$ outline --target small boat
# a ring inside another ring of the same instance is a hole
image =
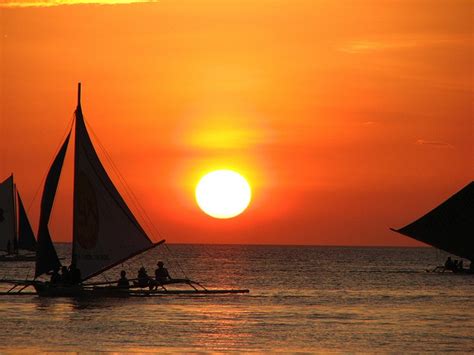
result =
[[[14,182],[13,173],[6,179],[0,183],[0,250],[5,253],[0,255],[0,261],[35,261],[36,241],[21,198]]]
[[[36,252],[35,280],[26,283],[22,282],[16,283],[23,288],[33,286],[39,296],[49,297],[62,296],[83,296],[102,297],[125,296],[148,296],[168,294],[223,294],[246,293],[250,290],[237,290],[231,289],[209,290],[197,282],[186,279],[175,279],[148,287],[140,287],[135,285],[125,289],[116,286],[116,282],[90,283],[90,279],[136,256],[164,243],[164,240],[154,243],[143,229],[110,179],[95,150],[87,130],[81,107],[81,86],[79,82],[77,107],[75,111],[75,123],[73,207],[72,263],[81,273],[81,283],[74,285],[64,285],[36,280],[40,276],[60,268],[61,264],[51,238],[48,226],[55,197],[66,153],[73,128],[71,127],[49,170],[45,182],[41,201],[38,234],[38,246]],[[181,287],[173,290],[168,287]]]
[[[459,257],[470,260],[471,264],[470,269],[460,268],[447,268],[443,266],[436,267],[432,272],[439,272],[452,271],[456,273],[474,273],[473,267],[474,265],[474,180],[459,191],[435,208],[420,218],[409,224],[399,229],[390,229],[396,232],[425,243]]]
[[[249,293],[249,289],[209,289],[198,283],[187,279],[174,279],[156,286],[159,287],[141,287],[132,284],[130,287],[126,288],[117,287],[114,282],[93,283],[74,285],[53,285],[43,282],[34,282],[27,285],[34,285],[37,295],[44,297],[129,297],[175,295],[213,295]],[[190,286],[186,288],[181,287],[172,289],[167,287],[170,285]]]

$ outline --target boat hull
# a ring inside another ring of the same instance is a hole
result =
[[[38,296],[43,297],[91,297],[95,298],[110,297],[146,297],[170,295],[213,295],[236,294],[242,294],[249,293],[249,289],[220,289],[176,290],[167,290],[161,289],[157,290],[141,289],[124,289],[111,286],[103,287],[91,287],[79,285],[71,286],[52,285],[48,283],[40,283],[38,282],[33,285]]]
[[[40,283],[38,282],[33,284],[34,287],[38,296],[43,297],[80,297],[88,295],[86,291],[81,285],[75,286],[66,286],[52,285],[48,283]]]

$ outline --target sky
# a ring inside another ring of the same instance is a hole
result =
[[[91,0],[19,1],[0,0],[0,181],[13,173],[35,229],[38,222],[38,211],[44,177],[70,125],[76,103],[77,82],[82,82],[82,109],[100,158],[127,202],[154,240],[165,238],[172,243],[214,243],[410,246],[423,245],[390,231],[388,227],[400,227],[423,215],[471,181],[474,175],[473,90],[473,5],[471,1],[421,1],[213,0],[111,1]],[[243,174],[252,186],[253,198],[248,210],[236,218],[225,220],[214,219],[201,212],[194,199],[194,189],[201,175],[219,168],[231,168]],[[68,154],[50,226],[53,241],[70,241],[72,213],[72,157]]]

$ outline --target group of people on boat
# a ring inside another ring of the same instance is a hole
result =
[[[155,278],[150,277],[147,273],[146,269],[143,266],[138,270],[137,277],[133,282],[133,286],[142,288],[147,287],[151,290],[163,285],[172,280],[172,279],[168,271],[164,266],[164,262],[160,261],[157,264],[157,268],[155,271]],[[82,280],[81,270],[73,263],[69,267],[63,266],[61,268],[61,272],[59,272],[59,267],[54,269],[51,274],[50,282],[52,285],[69,286],[81,284]],[[120,273],[120,278],[117,282],[117,288],[130,288],[131,285],[129,280],[126,275],[126,271],[122,270]]]
[[[56,285],[68,286],[81,284],[82,278],[80,269],[76,267],[76,266],[73,262],[69,267],[63,266],[61,268],[61,273],[59,273],[59,268],[55,268],[51,274],[50,283]]]
[[[455,273],[462,272],[474,272],[474,262],[471,261],[470,266],[467,270],[466,268],[465,270],[463,260],[454,260],[453,261],[451,257],[448,257],[444,265],[445,270],[447,270],[451,271]]]
[[[143,288],[148,287],[150,290],[157,289],[158,286],[161,286],[172,280],[172,279],[168,271],[164,266],[164,262],[160,261],[157,264],[158,267],[155,271],[155,278],[150,277],[145,269],[142,265],[138,271],[136,279],[133,282],[133,286]],[[126,271],[122,270],[120,274],[120,278],[117,282],[117,288],[130,288],[130,282],[126,276]]]

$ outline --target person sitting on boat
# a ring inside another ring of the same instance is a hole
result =
[[[67,267],[66,266],[62,266],[61,268],[60,283],[63,284],[70,284],[71,282],[71,276],[69,271]]]
[[[70,278],[71,284],[75,285],[81,283],[82,279],[82,276],[80,270],[76,267],[75,263],[71,263],[70,267],[69,268]]]
[[[150,285],[150,278],[147,273],[146,269],[142,266],[139,270],[137,276],[137,283],[135,283],[136,286],[144,288],[143,287],[151,286]]]
[[[157,285],[162,285],[171,280],[171,278],[168,271],[164,266],[164,263],[161,261],[160,260],[157,264],[158,268],[155,271],[155,281]]]
[[[61,282],[61,275],[59,273],[59,268],[57,267],[55,268],[54,268],[51,275],[50,282],[52,284],[57,284]]]
[[[120,274],[120,278],[117,283],[117,287],[120,288],[127,288],[127,290],[130,286],[128,278],[126,276],[126,271],[124,270],[122,270]]]
[[[444,265],[444,266],[446,270],[451,270],[451,272],[454,268],[454,264],[451,258],[452,257],[448,257]]]

